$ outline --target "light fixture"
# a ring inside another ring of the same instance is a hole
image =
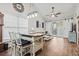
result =
[[[55,15],[52,15],[52,17],[55,17]]]
[[[34,13],[35,16],[37,16],[37,13]]]
[[[27,15],[27,18],[33,18],[38,16],[38,15],[37,11],[34,11],[32,12]]]
[[[31,17],[27,16],[28,19]]]
[[[30,16],[29,14],[29,18],[32,18],[31,14]]]
[[[33,13],[32,15],[33,19],[35,16]]]

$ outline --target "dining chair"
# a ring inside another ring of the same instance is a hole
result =
[[[23,56],[27,54],[27,53],[31,53],[29,54],[32,55],[32,44],[31,43],[29,44],[25,43],[27,44],[23,45],[24,43],[26,40],[28,39],[25,39],[25,41],[23,40],[24,41],[23,43],[22,40],[22,36],[18,33],[11,32],[10,34],[11,42],[11,50],[13,50],[15,55],[16,56]],[[15,43],[13,43],[13,39],[15,42]],[[12,45],[14,44],[14,46]],[[14,48],[15,49],[13,49],[13,48]]]
[[[11,55],[15,55],[15,43],[14,32],[9,32],[10,39],[10,43],[11,51]]]
[[[15,36],[13,36],[17,39],[15,40],[16,42],[16,55],[19,56],[23,56],[27,54],[28,53],[30,53],[32,56],[32,45],[31,41],[28,41],[26,36],[26,39],[22,38],[23,36],[20,35],[20,33],[15,33]],[[28,43],[29,42],[31,43]]]

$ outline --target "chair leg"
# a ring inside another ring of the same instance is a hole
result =
[[[22,57],[22,47],[20,47],[20,51],[21,50],[20,52]]]
[[[11,55],[14,56],[15,56],[15,52],[14,47],[11,47]]]
[[[11,57],[13,54],[13,50],[12,52],[13,48],[11,46]]]

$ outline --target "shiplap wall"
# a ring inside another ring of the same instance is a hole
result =
[[[3,33],[3,42],[9,41],[10,38],[9,33],[9,32],[13,32],[18,33],[18,32],[23,34],[27,34],[28,32],[28,20],[26,19],[14,16],[7,13],[7,15],[5,12],[4,20]]]

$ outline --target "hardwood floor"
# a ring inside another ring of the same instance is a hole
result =
[[[69,43],[67,39],[58,38],[54,37],[53,39],[47,42],[46,43],[44,47],[44,49],[41,53],[40,51],[38,55],[41,56],[78,56],[79,54],[79,47],[74,43]]]
[[[78,56],[79,54],[79,46],[74,43],[69,43],[67,39],[60,38],[54,37],[54,38],[48,41],[47,40],[44,46],[44,49],[37,52],[36,55],[37,56]],[[2,56],[11,56],[10,50],[6,50],[8,51],[5,51],[1,53],[0,54]]]

